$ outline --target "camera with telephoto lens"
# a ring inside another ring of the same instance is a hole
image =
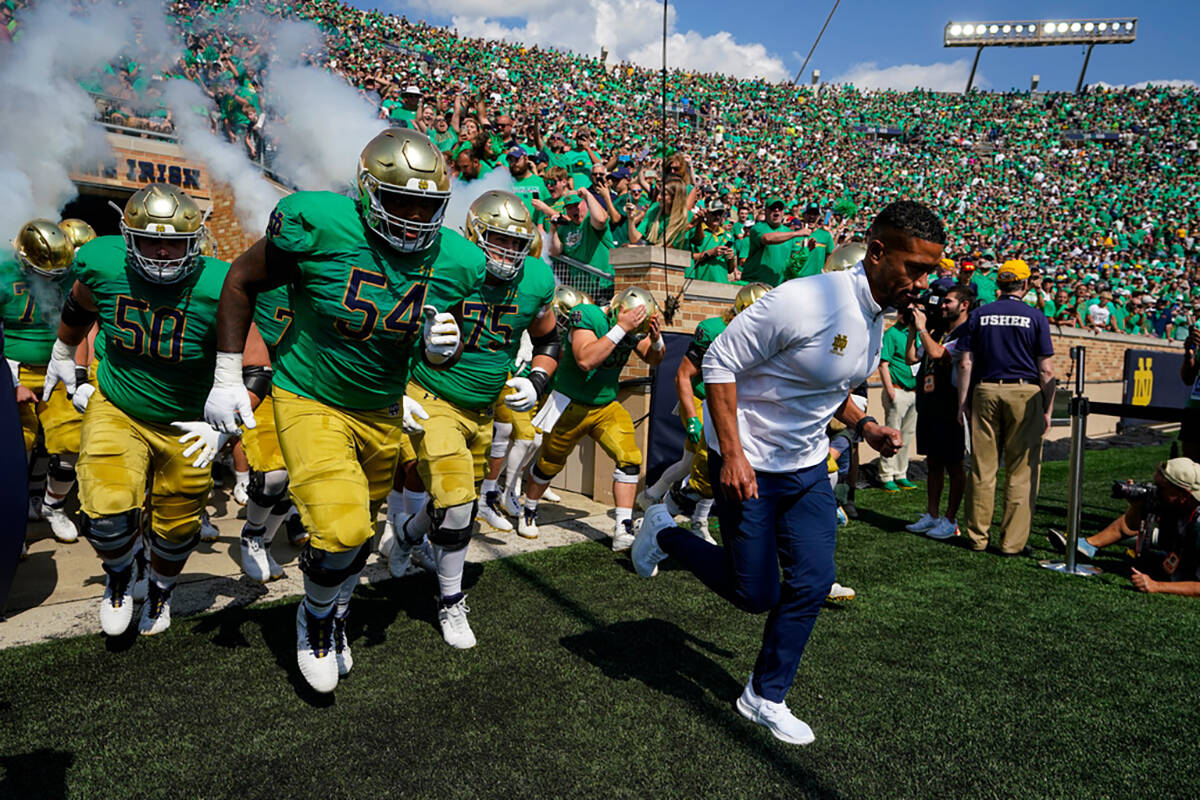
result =
[[[1159,523],[1163,510],[1159,501],[1158,488],[1154,482],[1130,482],[1114,481],[1112,488],[1112,498],[1123,499],[1131,503],[1140,503],[1142,507],[1141,521],[1138,527],[1135,548],[1135,554],[1138,558],[1147,553],[1164,550],[1166,537],[1163,527]]]

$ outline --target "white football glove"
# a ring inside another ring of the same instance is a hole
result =
[[[9,368],[12,376],[12,382],[14,390],[20,383],[19,372],[20,367],[19,362],[12,359],[6,359]]]
[[[523,331],[521,337],[519,348],[515,359],[513,372],[518,373],[522,372],[524,367],[531,363],[534,355],[532,341],[527,331]]]
[[[241,353],[218,352],[212,388],[206,400],[204,408],[204,418],[206,423],[219,432],[232,435],[244,424],[247,430],[256,426],[249,394],[243,382],[242,371],[242,363],[243,357]]]
[[[225,444],[234,437],[235,434],[219,432],[206,422],[187,422],[177,421],[170,424],[185,433],[178,438],[179,442],[188,446],[183,450],[182,455],[186,459],[196,454],[191,466],[198,468],[204,468],[210,465]]]
[[[89,383],[85,383],[78,386],[71,398],[74,406],[79,413],[84,413],[92,395],[95,391],[95,386]]]
[[[523,412],[531,410],[536,405],[538,398],[538,392],[532,381],[525,377],[515,377],[507,381],[505,385],[515,390],[504,398],[505,404],[514,411]]]
[[[461,330],[453,315],[447,312],[439,312],[432,306],[426,305],[423,309],[425,320],[423,335],[423,341],[427,359],[434,365],[441,364],[454,356],[461,343]]]
[[[402,431],[408,434],[414,434],[424,432],[423,426],[416,419],[426,420],[429,419],[429,415],[417,401],[407,396],[403,396],[403,404]]]
[[[44,402],[49,400],[56,385],[61,382],[66,388],[68,396],[72,395],[76,388],[76,372],[75,353],[76,347],[68,344],[57,338],[52,349],[50,361],[47,366],[42,398]]]

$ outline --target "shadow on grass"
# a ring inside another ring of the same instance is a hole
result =
[[[36,798],[61,798],[67,796],[66,773],[75,761],[75,755],[69,751],[41,749],[29,753],[0,756],[0,797],[32,800]]]

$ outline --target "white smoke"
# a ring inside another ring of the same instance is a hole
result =
[[[160,4],[144,0],[117,5],[111,0],[104,0],[81,10],[62,0],[50,0],[18,14],[22,37],[0,51],[0,239],[10,240],[24,223],[34,217],[57,218],[62,207],[77,195],[69,174],[69,165],[101,161],[109,152],[102,129],[95,121],[95,101],[79,86],[78,79],[93,74],[124,53],[135,59],[148,76],[179,53],[177,38],[171,35]]]
[[[269,213],[279,198],[279,192],[248,159],[243,147],[218,138],[211,130],[208,116],[197,113],[198,109],[211,110],[211,100],[196,84],[186,80],[173,80],[168,83],[163,97],[173,114],[175,131],[181,147],[186,155],[206,164],[212,178],[228,184],[233,192],[235,210],[242,228],[249,232],[259,232],[265,230]]]

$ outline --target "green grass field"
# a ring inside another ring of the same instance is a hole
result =
[[[923,507],[923,491],[890,496],[877,490],[858,493],[862,519],[841,530],[838,579],[860,593],[852,603],[823,611],[788,702],[817,732],[815,745],[788,747],[738,716],[732,707],[753,663],[762,620],[739,613],[666,561],[661,575],[647,582],[633,575],[627,557],[590,543],[468,567],[477,648],[456,652],[442,644],[432,612],[433,579],[427,576],[363,587],[355,601],[352,623],[355,669],[330,699],[307,693],[294,666],[294,601],[177,620],[165,636],[107,645],[99,635],[0,651],[0,797],[195,798],[561,797],[726,798],[1194,797],[1200,784],[1197,762],[1200,601],[1133,592],[1123,574],[1120,552],[1098,559],[1106,574],[1094,579],[1070,578],[1038,568],[1036,561],[977,554],[902,531]],[[1085,522],[1094,528],[1120,509],[1107,495],[1111,478],[1146,478],[1166,447],[1089,453]],[[1040,532],[1066,517],[1066,463],[1047,464],[1034,533],[1035,558],[1054,557]]]

